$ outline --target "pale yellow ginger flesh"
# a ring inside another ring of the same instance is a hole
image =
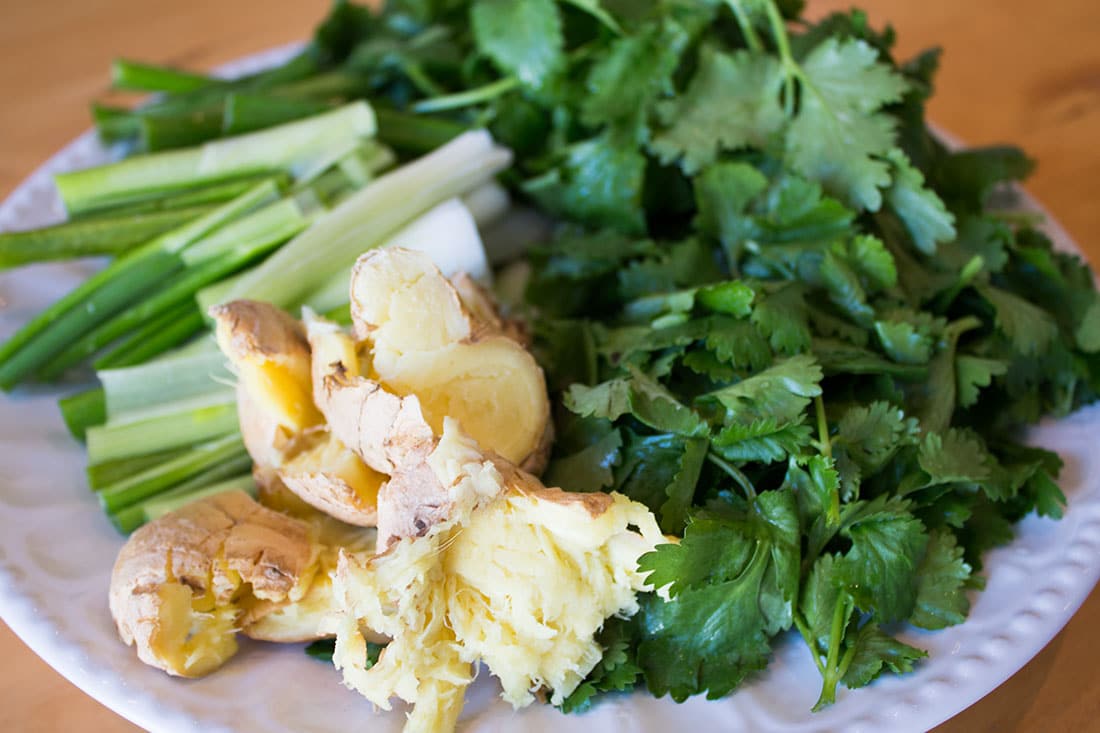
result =
[[[300,600],[285,604],[258,602],[248,612],[253,619],[241,630],[248,638],[276,642],[304,642],[334,636],[343,616],[334,594],[333,578],[342,552],[365,560],[374,554],[376,534],[373,530],[365,529],[336,520],[308,506],[291,513],[307,521],[315,537],[314,542],[317,551],[316,570],[309,588]],[[385,643],[389,639],[364,629],[367,640],[377,643]]]
[[[240,300],[213,307],[209,312],[216,322],[215,333],[218,345],[237,370],[240,384],[262,413],[292,434],[323,421],[312,400],[310,377],[310,353],[301,325],[282,310],[268,304],[254,301]]]
[[[334,634],[337,622],[331,577],[341,552],[364,558],[374,553],[373,531],[340,527],[332,520],[301,521],[260,505],[243,492],[231,491],[193,502],[134,531],[118,556],[111,578],[109,605],[122,641],[135,647],[141,661],[177,676],[198,677],[217,669],[237,651],[237,631],[253,638],[275,641],[307,641]]]
[[[548,456],[550,416],[544,376],[532,355],[509,334],[488,296],[472,283],[461,279],[462,292],[422,253],[396,248],[371,251],[360,257],[352,271],[351,312],[356,334],[369,350],[369,364],[360,364],[358,370],[344,362],[343,384],[337,380],[327,389],[318,389],[315,370],[314,396],[333,432],[377,470],[391,473],[393,461],[378,460],[374,453],[379,431],[363,422],[388,421],[391,413],[373,409],[357,380],[363,378],[396,397],[416,396],[423,417],[436,436],[441,432],[444,417],[455,418],[482,447],[531,472],[541,472]],[[372,435],[370,446],[358,439],[365,433]],[[359,388],[358,397],[350,391],[334,392]]]
[[[302,324],[272,305],[250,301],[234,301],[211,309],[219,345],[238,373],[238,415],[245,446],[258,468],[257,477],[262,484],[277,479],[310,505],[351,524],[367,527],[376,525],[376,496],[385,477],[367,467],[360,458],[324,427],[322,415],[313,403],[312,384],[313,357]]]
[[[647,508],[616,494],[573,494],[543,487],[536,479],[500,460],[486,457],[453,421],[445,421],[443,437],[424,463],[434,477],[434,488],[421,497],[431,511],[403,502],[379,501],[380,523],[391,512],[411,513],[419,508],[422,520],[443,506],[443,516],[424,531],[401,536],[382,554],[367,560],[341,556],[334,588],[347,613],[337,632],[336,665],[343,670],[345,683],[387,710],[393,696],[415,704],[405,731],[451,730],[461,709],[463,689],[471,682],[473,662],[483,662],[502,683],[505,699],[516,707],[530,704],[539,690],[548,689],[555,705],[571,693],[603,655],[594,637],[608,617],[637,612],[636,593],[647,586],[636,568],[638,557],[665,540]],[[374,666],[366,669],[361,625],[393,638]]]
[[[359,457],[331,435],[327,428],[313,428],[297,436],[287,452],[288,457],[277,472],[286,487],[316,508],[344,522],[361,526],[376,525],[378,492],[385,479],[382,475],[368,468]]]

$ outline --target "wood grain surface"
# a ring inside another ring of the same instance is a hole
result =
[[[1028,187],[1057,216],[1095,264],[1100,262],[1100,207],[1095,202],[1100,173],[1100,2],[1093,0],[831,0],[809,0],[811,16],[859,3],[877,25],[889,21],[898,29],[898,55],[903,58],[933,44],[946,50],[930,115],[942,126],[973,145],[1010,141],[1023,146],[1040,164]],[[116,55],[206,70],[231,59],[304,37],[327,9],[327,0],[268,1],[254,0],[0,0],[0,198],[54,151],[89,126],[87,103],[106,90],[108,62]],[[1094,592],[1063,632],[1032,661],[997,690],[936,730],[940,733],[1100,732],[1100,681],[1091,651],[1100,645],[1100,593]],[[5,626],[0,625],[0,730],[121,733],[138,730],[73,687],[30,652]]]

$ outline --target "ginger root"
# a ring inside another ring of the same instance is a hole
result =
[[[216,324],[217,342],[238,372],[238,416],[245,445],[257,467],[256,475],[261,486],[277,479],[311,506],[351,524],[368,527],[376,524],[377,491],[386,478],[369,468],[324,426],[322,415],[312,401],[312,355],[301,324],[273,305],[251,301],[235,301],[210,309]]]
[[[123,642],[136,647],[140,660],[176,676],[199,677],[217,668],[237,651],[236,630],[260,638],[288,641],[320,638],[331,633],[332,621],[327,618],[335,606],[328,572],[335,563],[335,545],[323,546],[317,526],[261,506],[244,493],[235,490],[193,502],[136,530],[121,550],[112,573],[109,597],[110,610]],[[295,624],[264,618],[294,604],[304,604],[293,612]],[[374,549],[368,539],[347,545],[361,552]]]
[[[479,444],[529,472],[538,473],[545,467],[552,434],[544,373],[523,345],[510,337],[490,298],[471,281],[458,278],[462,291],[445,278],[426,255],[402,249],[373,250],[360,257],[351,274],[351,313],[356,334],[369,350],[369,363],[357,370],[346,370],[344,380],[334,380],[327,386],[314,383],[314,397],[334,433],[355,450],[376,470],[391,472],[385,460],[376,460],[377,435],[393,436],[368,424],[380,414],[388,419],[391,409],[376,412],[370,400],[394,404],[358,383],[357,378],[377,383],[384,392],[402,398],[416,396],[422,416],[435,435],[441,435],[444,417],[455,418]],[[352,424],[346,414],[358,406],[361,419]],[[338,414],[333,405],[344,405]]]
[[[664,540],[652,514],[644,506],[613,494],[573,494],[543,487],[537,479],[497,457],[488,456],[449,418],[435,448],[416,469],[418,492],[396,492],[392,502],[379,497],[380,539],[391,526],[388,550],[371,558],[340,556],[334,590],[346,613],[337,631],[336,665],[342,669],[346,683],[386,710],[393,696],[415,704],[405,731],[452,730],[462,707],[462,691],[472,679],[472,664],[483,661],[504,686],[504,698],[516,707],[529,704],[546,687],[556,705],[572,692],[603,655],[594,637],[609,615],[632,615],[638,608],[636,593],[647,586],[636,568],[637,558]],[[375,665],[368,669],[364,663],[364,627],[393,638]]]

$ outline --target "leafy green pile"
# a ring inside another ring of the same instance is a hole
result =
[[[640,566],[672,599],[645,595],[641,614],[604,629],[605,658],[564,706],[582,710],[598,692],[644,684],[657,696],[725,695],[767,664],[774,637],[795,628],[809,647],[824,680],[818,706],[834,701],[838,685],[861,687],[885,672],[907,672],[924,653],[890,635],[896,621],[935,630],[964,620],[983,552],[1012,538],[1012,523],[1031,512],[1058,518],[1065,500],[1055,481],[1062,463],[1054,453],[1021,444],[1021,428],[1046,414],[1065,415],[1100,394],[1100,304],[1090,271],[1078,258],[1054,250],[1030,215],[989,208],[1004,183],[1025,177],[1032,163],[1014,147],[951,151],[930,132],[923,117],[939,55],[933,50],[901,65],[891,57],[892,31],[875,32],[858,10],[807,23],[797,0],[399,0],[377,15],[339,3],[307,52],[351,78],[380,110],[383,140],[400,147],[402,125],[386,125],[388,111],[432,120],[434,133],[485,125],[518,155],[509,185],[564,224],[552,243],[533,251],[527,297],[535,314],[540,355],[558,399],[558,440],[547,480],[573,490],[617,490],[651,507],[665,531],[684,538],[643,557]]]

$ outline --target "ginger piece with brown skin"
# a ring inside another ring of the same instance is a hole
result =
[[[353,269],[350,292],[354,331],[369,352],[369,361],[358,371],[349,372],[350,378],[361,376],[380,385],[389,394],[403,398],[416,396],[423,417],[436,436],[441,435],[444,417],[458,419],[463,429],[484,448],[533,473],[541,472],[547,461],[551,424],[544,374],[529,352],[503,330],[503,324],[487,294],[462,279],[462,290],[446,279],[427,256],[420,253],[398,248],[371,251],[360,257]],[[374,393],[362,393],[340,416],[333,413],[330,406],[345,402],[343,396],[318,397],[315,380],[315,398],[333,431],[377,469],[369,455],[378,442],[372,420],[388,424],[395,411],[377,411],[365,401]],[[345,416],[357,407],[365,425],[351,426]],[[355,445],[349,435],[367,435],[371,446]]]
[[[198,677],[214,670],[237,651],[236,629],[249,623],[247,607],[258,602],[279,605],[302,600],[315,577],[317,549],[307,524],[261,506],[242,492],[228,492],[191,503],[136,530],[119,553],[112,574],[108,604],[123,642],[136,646],[140,660],[176,676]]]
[[[442,483],[430,464],[434,456],[448,454],[421,411],[419,395],[398,397],[373,380],[357,375],[365,368],[351,338],[333,323],[307,313],[305,321],[314,360],[313,370],[316,402],[329,420],[331,429],[336,432],[371,465],[389,474],[389,480],[378,489],[379,547],[385,548],[396,538],[421,536],[430,527],[453,513],[448,486]],[[470,461],[486,461],[495,466],[512,482],[535,481],[534,477],[492,452],[483,453],[475,440],[465,455]],[[443,420],[461,424],[463,418],[447,416]],[[460,434],[456,427],[450,434]]]
[[[385,478],[363,464],[361,460],[323,426],[323,417],[313,404],[310,347],[301,324],[276,307],[253,301],[235,301],[210,309],[216,324],[217,342],[238,372],[238,416],[244,443],[257,466],[256,475],[261,484],[277,479],[309,504],[353,525],[375,526],[377,490]]]
[[[210,308],[210,314],[215,322],[215,334],[218,345],[237,371],[240,384],[262,413],[270,416],[271,421],[291,434],[324,421],[312,401],[310,385],[310,352],[301,324],[276,306],[255,301],[239,300]]]
[[[338,630],[335,662],[343,671],[345,683],[385,709],[393,696],[415,704],[405,729],[408,733],[452,729],[462,707],[462,691],[472,679],[472,664],[483,661],[503,685],[505,699],[517,707],[529,704],[546,688],[557,705],[571,693],[603,655],[594,635],[610,615],[631,615],[639,609],[635,593],[648,587],[637,569],[637,558],[664,540],[652,514],[643,506],[616,494],[574,494],[543,486],[538,480],[498,457],[487,457],[472,438],[463,434],[456,421],[447,419],[437,444],[417,470],[406,491],[387,492],[399,481],[397,473],[379,496],[379,534],[390,537],[384,553],[368,558],[340,557],[334,589],[347,612]],[[393,638],[375,665],[365,666],[363,627]]]

